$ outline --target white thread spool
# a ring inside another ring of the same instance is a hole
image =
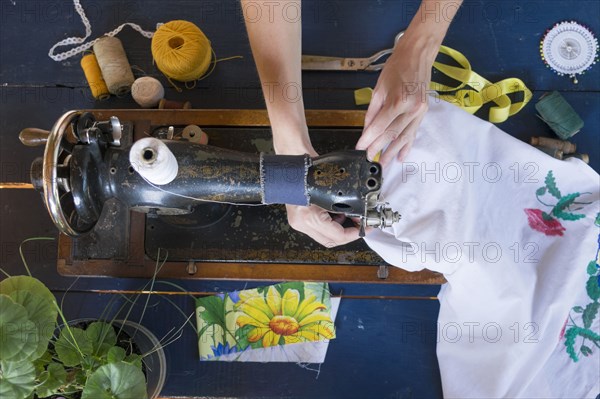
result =
[[[124,49],[120,40],[115,37],[104,37],[97,40],[93,47],[97,60],[110,93],[116,95],[123,95],[129,92],[132,85],[135,79],[129,63]]]
[[[164,185],[169,183],[176,178],[178,171],[178,164],[174,155],[164,142],[158,139],[150,137],[137,140],[131,148],[129,155],[130,164],[143,178],[156,185]]]
[[[152,108],[158,106],[160,100],[164,98],[165,92],[163,85],[155,78],[148,76],[144,76],[135,80],[131,88],[131,93],[134,100],[143,108]]]

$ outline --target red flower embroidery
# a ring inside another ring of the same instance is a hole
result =
[[[529,226],[533,229],[543,233],[549,236],[563,236],[563,233],[566,229],[561,225],[559,221],[553,218],[547,219],[549,220],[544,219],[542,210],[536,209],[525,209],[528,219]]]

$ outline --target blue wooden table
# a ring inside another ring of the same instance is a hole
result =
[[[187,328],[181,339],[166,348],[169,366],[164,396],[212,396],[316,398],[394,398],[441,397],[441,386],[435,353],[438,305],[436,300],[437,286],[334,284],[331,292],[344,295],[336,323],[338,338],[330,344],[328,355],[319,372],[292,365],[199,363],[194,333]],[[476,71],[493,82],[509,77],[520,77],[534,93],[532,104],[499,127],[524,141],[533,136],[552,136],[550,129],[536,117],[533,104],[544,92],[560,90],[585,121],[585,128],[572,139],[581,151],[590,154],[592,167],[600,170],[600,65],[593,68],[575,85],[567,78],[554,75],[540,60],[538,46],[544,32],[561,20],[578,20],[600,33],[600,1],[480,1],[465,1],[444,43],[466,54]],[[51,45],[67,36],[80,36],[84,29],[69,1],[1,0],[0,11],[0,182],[27,182],[31,162],[42,151],[21,146],[16,135],[24,127],[49,128],[62,113],[70,109],[99,108],[137,108],[129,96],[96,103],[89,94],[77,57],[57,64],[46,56]],[[83,1],[82,5],[87,9],[95,37],[126,21],[136,22],[151,30],[156,23],[185,18],[199,25],[211,40],[218,58],[240,55],[245,58],[220,63],[212,75],[199,82],[195,90],[177,92],[162,78],[169,99],[191,101],[195,108],[265,108],[238,1]],[[304,2],[303,53],[360,57],[390,46],[397,31],[407,26],[420,1],[317,0]],[[48,240],[26,243],[24,251],[33,272],[61,297],[66,293],[65,308],[70,317],[94,317],[106,304],[110,295],[94,293],[98,290],[134,290],[145,282],[136,280],[91,278],[75,280],[56,274],[56,243]],[[0,266],[10,274],[23,274],[18,252],[20,241],[33,236],[56,236],[56,231],[45,211],[39,194],[33,191],[0,189]],[[355,109],[352,92],[357,88],[375,85],[378,74],[358,72],[307,72],[303,74],[306,107],[316,109]],[[143,322],[160,337],[182,321],[178,313],[170,311],[171,304],[159,297],[153,297]],[[148,40],[127,29],[120,34],[130,61],[150,75],[161,77],[151,60]],[[177,281],[190,292],[205,293],[256,286],[245,282]],[[173,296],[174,303],[190,314],[194,303],[186,296]]]

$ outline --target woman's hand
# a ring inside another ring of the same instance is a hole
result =
[[[385,149],[379,161],[384,166],[390,162],[396,155],[401,162],[405,158],[411,148],[415,138],[417,129],[423,118],[428,108],[427,93],[431,79],[431,68],[437,53],[437,46],[434,51],[426,43],[426,38],[412,38],[408,31],[397,43],[393,53],[387,61],[374,90],[372,99],[365,118],[365,127],[362,135],[355,148],[367,151],[369,159],[374,159],[377,153]]]

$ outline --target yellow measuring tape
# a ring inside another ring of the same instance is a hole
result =
[[[434,61],[433,68],[460,83],[454,87],[431,81],[429,89],[437,91],[439,98],[456,105],[470,113],[473,114],[484,105],[491,102],[496,104],[489,109],[488,120],[493,123],[501,123],[520,111],[532,98],[532,93],[519,78],[509,78],[493,83],[473,71],[467,58],[461,52],[442,45],[439,52],[452,58],[460,67],[453,66]],[[355,93],[355,100],[357,105],[369,104],[372,96],[372,88],[358,89]],[[523,92],[523,100],[513,103],[507,94]]]

